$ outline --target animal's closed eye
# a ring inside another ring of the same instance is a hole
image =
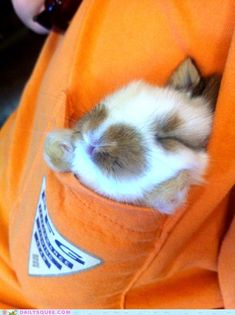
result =
[[[201,126],[200,123],[203,121],[200,114],[195,115],[191,114],[191,120],[189,119],[187,120],[182,118],[178,113],[172,113],[163,119],[157,120],[153,123],[152,128],[154,133],[155,141],[161,144],[164,149],[168,151],[175,151],[182,148],[182,146],[189,148],[189,149],[198,151],[199,150],[205,149],[208,141],[208,135]],[[199,130],[194,131],[195,126]],[[210,121],[209,119],[208,125]]]
[[[157,138],[157,141],[165,150],[173,152],[176,151],[182,147],[182,143],[177,139],[169,137],[161,137]]]
[[[195,142],[195,143],[186,138],[175,137],[173,136],[171,137],[158,137],[157,140],[165,150],[170,151],[177,151],[177,150],[182,148],[182,146],[183,146],[195,151],[200,151],[206,147],[208,140],[209,139],[205,138],[204,141],[200,141],[200,143]]]

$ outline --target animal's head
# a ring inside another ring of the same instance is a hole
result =
[[[104,99],[81,119],[73,129],[50,133],[47,139],[45,156],[48,163],[52,168],[58,171],[72,171],[76,173],[87,172],[93,168],[109,176],[120,179],[133,178],[153,171],[154,165],[158,172],[168,174],[167,168],[175,171],[185,168],[196,167],[198,158],[199,167],[204,168],[206,163],[204,152],[200,161],[200,154],[204,151],[211,128],[212,114],[219,88],[219,80],[215,75],[208,78],[203,78],[191,60],[187,58],[172,74],[165,87],[154,87],[142,81],[133,82]]]

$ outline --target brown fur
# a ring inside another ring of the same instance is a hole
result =
[[[85,133],[85,132],[94,130],[104,121],[107,116],[107,112],[105,107],[103,104],[99,104],[96,106],[89,112],[80,119],[75,128],[75,132],[81,132]]]
[[[161,127],[161,132],[164,134],[168,134],[173,132],[180,127],[183,123],[182,119],[176,114],[173,114],[165,121]]]
[[[179,150],[182,146],[179,141],[176,140],[171,138],[159,138],[158,140],[162,146],[165,150],[173,152]]]
[[[137,130],[129,126],[118,124],[110,127],[104,134],[101,139],[101,144],[95,151],[93,156],[93,160],[101,167],[103,171],[118,177],[127,176],[131,176],[139,174],[144,170],[145,166],[145,159],[144,154],[145,150],[142,143],[141,137]]]
[[[162,147],[168,151],[174,151],[178,149],[179,147],[179,141],[176,141],[178,140],[171,138],[174,133],[183,123],[182,119],[181,119],[176,113],[168,117],[163,121],[156,121],[153,125],[153,131],[155,135],[156,141],[161,143]]]

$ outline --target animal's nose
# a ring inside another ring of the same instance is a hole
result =
[[[96,147],[97,146],[89,144],[87,148],[87,151],[89,155],[92,155]]]

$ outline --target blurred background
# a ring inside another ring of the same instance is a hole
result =
[[[25,28],[18,18],[15,14],[10,0],[0,0],[0,128],[11,112],[17,107],[21,93],[30,75],[46,37],[41,35],[38,35]]]

